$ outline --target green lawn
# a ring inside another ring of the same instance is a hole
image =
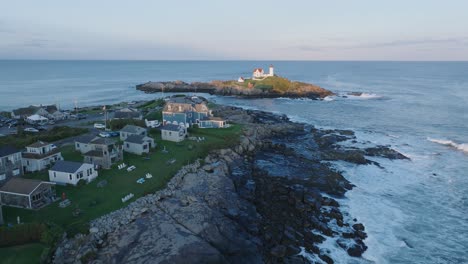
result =
[[[42,253],[45,248],[45,246],[39,243],[34,243],[18,246],[4,248],[0,248],[0,263],[5,264],[26,264],[39,263],[40,258]]]
[[[8,207],[4,207],[4,215],[6,222],[15,223],[18,215],[22,222],[53,222],[61,226],[70,233],[88,230],[88,221],[120,208],[128,203],[122,203],[121,198],[130,193],[136,195],[131,201],[144,195],[163,188],[174,174],[183,166],[199,158],[203,158],[210,150],[228,147],[237,144],[242,129],[240,125],[234,125],[230,128],[218,129],[190,129],[191,136],[205,137],[206,141],[200,142],[186,140],[180,143],[161,141],[160,132],[155,130],[151,130],[152,136],[158,145],[149,156],[149,160],[140,156],[124,153],[124,162],[129,165],[134,165],[137,169],[131,172],[125,170],[118,170],[116,164],[111,170],[100,170],[98,179],[89,184],[81,187],[65,186],[56,186],[58,197],[64,192],[73,204],[66,208],[59,208],[57,202],[37,211]],[[73,150],[73,146],[68,146],[61,149],[65,160],[83,161],[82,156]],[[42,173],[30,174],[26,177],[48,180],[47,171]],[[146,173],[150,173],[154,176],[143,184],[136,183],[137,179],[144,177]],[[109,183],[103,188],[98,188],[97,183],[105,179]],[[72,212],[78,208],[82,213],[73,217]],[[167,165],[167,160],[176,159],[175,164]],[[165,154],[160,151],[165,146],[169,153]]]

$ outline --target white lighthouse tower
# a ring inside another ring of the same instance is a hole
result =
[[[267,75],[271,76],[274,76],[274,67],[275,66],[271,65],[269,67],[269,74]]]

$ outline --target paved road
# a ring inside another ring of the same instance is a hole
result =
[[[52,125],[47,125],[48,130],[49,129],[56,126],[67,126],[76,127],[93,128],[93,124],[98,122],[100,123],[104,123],[104,116],[101,114],[89,114],[86,119],[77,120],[75,119],[66,120],[58,121],[56,124]],[[16,127],[10,128],[7,127],[9,126],[3,126],[5,127],[0,127],[0,134],[7,135],[14,133],[17,129]],[[109,113],[108,117],[110,120],[113,116],[113,114]]]

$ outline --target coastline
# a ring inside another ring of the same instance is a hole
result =
[[[71,259],[80,258],[89,254],[104,263],[124,259],[130,262],[144,261],[158,256],[161,261],[182,262],[187,258],[210,257],[217,262],[253,262],[287,260],[296,263],[317,260],[332,263],[331,257],[320,249],[320,245],[328,236],[337,240],[337,244],[353,256],[359,257],[366,248],[363,242],[366,236],[363,225],[354,220],[346,223],[337,203],[331,196],[341,197],[353,186],[339,173],[330,168],[330,164],[322,164],[321,160],[343,160],[357,164],[369,164],[364,155],[373,155],[390,158],[407,158],[388,148],[382,147],[371,150],[340,149],[335,143],[355,138],[353,131],[316,129],[307,125],[291,122],[284,116],[258,111],[246,110],[221,105],[214,113],[247,126],[239,146],[232,149],[215,150],[203,160],[184,167],[171,180],[165,189],[143,197],[123,208],[93,221],[91,234],[64,241],[56,252],[55,263]],[[285,169],[273,166],[284,158],[291,166]],[[189,244],[180,243],[182,234],[193,238]],[[304,148],[298,148],[297,142],[308,142]],[[134,241],[138,241],[139,248],[130,246]],[[124,253],[120,253],[122,244],[126,248]],[[187,248],[195,248],[198,250],[187,252]],[[162,237],[166,238],[165,242],[158,242]]]
[[[211,95],[228,96],[236,96],[244,98],[280,98],[278,97],[297,98],[321,99],[335,94],[321,87],[311,84],[291,81],[278,77],[269,77],[272,78],[277,78],[287,83],[286,86],[283,82],[282,90],[274,86],[268,86],[271,88],[264,88],[265,85],[258,85],[263,88],[257,88],[257,86],[247,87],[233,81],[224,81],[196,82],[188,83],[181,81],[159,82],[149,82],[136,85],[136,89],[150,94],[159,92],[180,93],[186,92],[207,93]]]

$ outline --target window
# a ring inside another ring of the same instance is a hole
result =
[[[146,143],[144,146],[143,144],[143,149],[148,149],[148,145]]]
[[[77,142],[76,145],[79,149],[80,145],[79,142],[78,144]]]
[[[27,160],[27,166],[31,165],[30,164],[29,160]]]
[[[0,181],[3,180],[7,179],[6,178],[6,176],[7,175],[4,174],[0,175]]]
[[[72,180],[72,174],[69,174],[69,180]]]
[[[54,178],[56,178],[56,172],[52,173],[54,174]]]
[[[128,143],[127,142],[126,146],[128,149],[130,147]]]
[[[169,136],[173,135],[172,134],[172,132],[169,132]]]

